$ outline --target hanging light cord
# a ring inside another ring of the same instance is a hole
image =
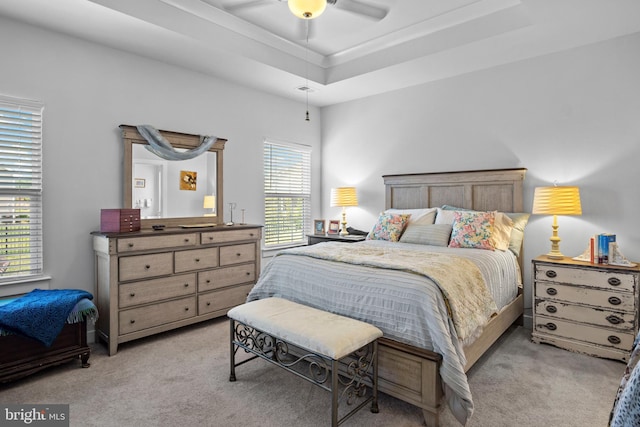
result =
[[[306,23],[306,39],[305,62],[305,83],[306,91],[305,89],[306,101],[306,116],[305,120],[310,121],[309,115],[308,100],[309,87],[308,70],[309,66],[308,62],[309,40],[309,21],[307,18]]]

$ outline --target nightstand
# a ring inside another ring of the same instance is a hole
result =
[[[533,324],[532,341],[536,343],[548,343],[567,350],[623,361],[628,361],[635,337],[638,332],[638,308],[640,268],[615,266],[576,261],[569,258],[554,260],[543,255],[532,260],[533,276]]]
[[[348,235],[342,236],[338,234],[328,234],[320,235],[308,234],[308,245],[312,245],[323,242],[334,241],[340,242],[353,243],[363,241],[366,239],[366,236],[360,235]]]

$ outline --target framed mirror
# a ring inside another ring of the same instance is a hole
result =
[[[133,125],[120,125],[124,149],[124,175],[123,180],[124,208],[140,208],[141,228],[146,229],[156,225],[171,227],[200,224],[221,224],[223,220],[223,150],[227,140],[218,138],[208,151],[192,159],[175,161],[162,159],[146,149],[149,144]],[[200,135],[188,134],[159,130],[160,134],[177,150],[189,150],[199,146],[204,137]]]

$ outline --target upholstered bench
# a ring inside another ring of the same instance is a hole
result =
[[[274,297],[250,302],[234,308],[227,313],[230,320],[230,381],[236,381],[235,368],[258,357],[275,364],[331,392],[332,397],[331,414],[331,426],[336,427],[371,401],[371,412],[378,413],[377,394],[377,340],[383,333],[377,328],[364,322],[330,313],[283,299]],[[236,363],[236,354],[240,348],[253,355],[249,358]],[[339,415],[339,404],[342,399],[354,409]],[[372,390],[367,398],[367,386]],[[362,400],[358,405],[357,400]]]

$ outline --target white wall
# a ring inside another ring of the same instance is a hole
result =
[[[559,217],[561,250],[565,255],[576,256],[584,250],[591,235],[603,232],[616,233],[622,251],[630,259],[640,260],[640,230],[636,213],[640,210],[640,77],[640,32],[630,36],[568,51],[506,65],[323,109],[323,189],[344,185],[358,186],[360,207],[348,209],[347,219],[353,227],[369,230],[375,221],[378,212],[384,208],[384,190],[381,175],[390,174],[524,167],[528,169],[525,181],[525,210],[530,212],[534,187],[551,184],[555,180],[561,185],[576,185],[580,187],[583,213],[581,217]],[[530,259],[550,250],[551,217],[532,216],[526,231],[525,260],[525,278],[526,306],[530,308]],[[339,218],[339,208],[329,208],[328,189],[322,197],[324,219]]]
[[[100,209],[123,207],[122,175],[123,154],[119,124],[149,124],[161,129],[190,133],[212,135],[228,139],[224,154],[224,202],[237,202],[237,217],[244,208],[247,223],[263,224],[263,189],[262,144],[265,137],[313,146],[313,176],[314,206],[319,206],[320,182],[320,120],[304,121],[304,104],[269,95],[176,67],[5,19],[0,17],[0,40],[11,41],[3,43],[0,73],[0,94],[44,101],[44,272],[52,276],[51,288],[79,288],[94,292],[94,263],[90,232],[99,229]],[[9,295],[12,288],[0,288],[0,295]],[[312,117],[321,117],[318,109],[311,109]]]

